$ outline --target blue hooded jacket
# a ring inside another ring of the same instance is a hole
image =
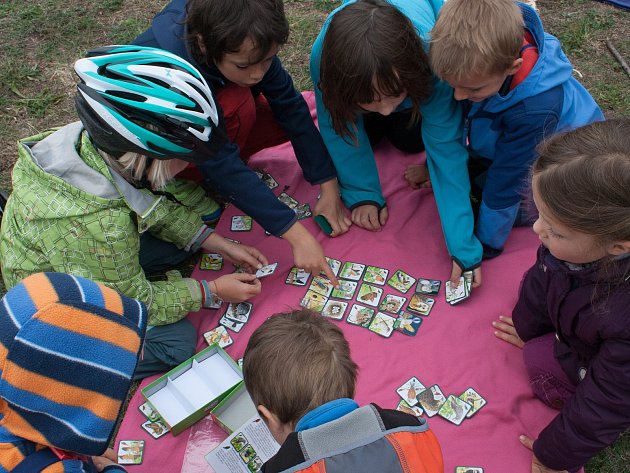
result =
[[[307,105],[302,96],[296,91],[291,78],[282,66],[278,57],[274,56],[270,67],[260,83],[251,88],[254,95],[261,93],[265,96],[276,119],[290,139],[306,180],[312,184],[320,184],[336,177],[335,169],[321,137],[313,122]],[[260,179],[241,161],[239,146],[229,142],[215,157],[198,166],[208,184],[237,207],[252,217],[268,231],[277,236],[286,232],[296,220],[295,212],[278,200]],[[199,69],[214,93],[219,89],[227,85],[227,80],[214,65],[198,64],[191,55],[187,47],[187,33],[185,25],[187,0],[172,0],[153,20],[151,27],[134,40],[134,44],[164,49],[180,56]]]
[[[462,105],[453,99],[453,90],[446,82],[433,78],[433,94],[419,106],[422,116],[422,132],[433,189],[449,254],[466,270],[479,266],[482,256],[482,247],[474,234],[474,220],[469,198],[470,186],[467,169],[468,154],[462,138]],[[332,16],[356,0],[345,0],[342,5],[331,13],[322,28],[312,48],[310,68],[315,91],[320,130],[337,170],[342,199],[349,209],[370,202],[382,209],[385,205],[373,152],[363,125],[363,119],[360,115],[356,122],[358,145],[354,145],[335,133],[328,110],[324,106],[318,84],[320,80],[320,62],[323,43]],[[410,19],[427,51],[429,31],[433,28],[443,0],[387,0]],[[411,108],[411,100],[407,98],[399,105],[398,111]]]
[[[570,130],[605,118],[597,104],[580,83],[572,77],[573,67],[563,52],[557,38],[544,32],[542,23],[536,12],[527,5],[519,3],[523,16],[526,29],[531,33],[538,48],[539,57],[526,79],[509,92],[510,75],[503,87],[508,93],[499,93],[481,102],[475,103],[466,100],[465,139],[467,138],[471,159],[484,158],[491,161],[485,181],[476,229],[476,235],[483,244],[494,249],[502,249],[517,216],[523,195],[528,189],[528,175],[530,167],[537,156],[535,149],[540,142],[557,132]]]

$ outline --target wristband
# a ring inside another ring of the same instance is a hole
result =
[[[223,302],[221,298],[210,290],[210,286],[208,281],[204,280],[200,280],[199,283],[201,288],[202,298],[202,306],[205,308],[219,308]],[[216,292],[217,288],[216,282],[214,282],[215,290]]]

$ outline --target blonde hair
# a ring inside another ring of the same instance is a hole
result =
[[[357,372],[358,368],[351,358],[349,345],[342,332],[338,327],[315,312],[306,309],[287,313],[277,314],[270,317],[252,334],[245,351],[243,370],[246,387],[256,406],[263,405],[284,424],[295,425],[301,417],[311,410],[335,399],[354,397]]]
[[[449,77],[460,79],[470,74],[493,74],[505,72],[512,66],[522,45],[524,32],[524,24],[520,7],[512,0],[449,0],[443,5],[431,34],[430,51],[429,55],[431,67],[436,75],[442,79]]]
[[[149,182],[153,190],[159,190],[172,180],[174,176],[171,171],[170,160],[156,160],[135,152],[127,152],[118,158],[115,158],[101,150],[98,151],[109,166],[112,168],[126,180],[133,183],[141,183],[145,180]]]

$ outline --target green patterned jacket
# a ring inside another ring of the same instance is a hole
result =
[[[179,205],[145,189],[137,190],[109,168],[94,148],[79,122],[23,140],[18,143],[18,158],[12,174],[13,189],[4,213],[0,235],[0,258],[3,277],[8,290],[30,274],[43,271],[63,272],[88,278],[105,284],[129,296],[143,301],[149,308],[149,324],[156,325],[172,323],[201,308],[201,294],[199,285],[194,279],[184,278],[176,271],[169,272],[169,281],[148,282],[139,262],[139,236],[145,230],[184,249],[195,250],[209,235],[210,230],[200,217],[218,211],[218,205],[196,184],[185,181],[174,181],[166,190],[187,206]]]

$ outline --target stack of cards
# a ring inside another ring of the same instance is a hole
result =
[[[457,287],[453,288],[450,281],[447,281],[445,285],[445,292],[446,300],[449,304],[454,305],[470,297],[472,286],[473,275],[472,271],[468,271],[463,273],[463,275],[460,279]]]
[[[250,302],[243,302],[239,303],[229,303],[226,311],[219,321],[220,325],[229,329],[237,333],[241,331],[242,327],[248,322],[253,306]]]

